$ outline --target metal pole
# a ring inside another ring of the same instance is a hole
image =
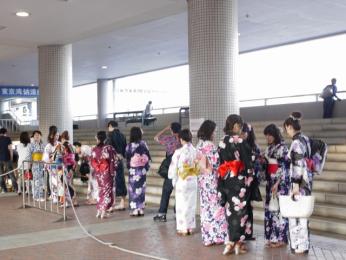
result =
[[[22,185],[21,183],[22,187],[23,203],[23,208],[25,208],[25,183],[23,171],[24,167],[24,161],[22,164],[22,173],[21,171],[22,175],[21,177],[22,179]]]
[[[47,210],[47,187],[48,189],[47,184],[47,172],[44,166],[46,165],[43,165],[44,182],[43,187],[44,185],[44,192],[45,206],[45,210]]]
[[[63,173],[62,177],[63,175],[63,189],[64,193],[62,194],[64,194],[63,209],[63,218],[65,222],[66,220],[66,203],[67,199],[66,192],[66,186],[65,177],[66,179],[65,171],[65,167],[63,164],[63,170],[62,175]]]

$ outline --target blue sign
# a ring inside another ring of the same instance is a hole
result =
[[[0,97],[38,97],[39,95],[39,89],[37,86],[31,87],[33,86],[0,86]]]

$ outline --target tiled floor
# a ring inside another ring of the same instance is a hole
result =
[[[266,259],[346,259],[346,240],[329,238],[312,234],[312,248],[309,255],[298,257],[293,255],[286,249],[264,249],[262,225],[255,225],[256,240],[249,243],[249,254],[237,256],[222,256],[223,246],[205,247],[201,244],[200,232],[188,237],[178,237],[175,233],[175,224],[173,214],[170,214],[168,222],[158,224],[151,221],[156,209],[150,208],[146,210],[146,216],[142,218],[130,218],[127,212],[120,212],[103,221],[95,218],[95,206],[81,206],[76,209],[80,219],[87,229],[104,241],[111,242],[121,247],[166,259]],[[85,236],[79,227],[70,208],[67,212],[69,220],[65,222],[59,221],[60,216],[35,209],[21,209],[21,198],[14,196],[0,196],[0,259],[104,259],[146,259],[139,256],[128,254],[101,244]]]

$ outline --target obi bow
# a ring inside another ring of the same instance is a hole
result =
[[[218,170],[219,176],[223,178],[229,173],[234,176],[238,176],[239,172],[244,170],[245,168],[243,161],[233,160],[231,161],[226,161],[222,164],[219,166]]]
[[[183,168],[180,172],[179,170],[179,177],[183,179],[184,181],[187,177],[192,176],[198,176],[200,171],[200,170],[196,163],[192,166],[188,165],[190,164],[183,164]]]
[[[130,162],[130,166],[133,167],[143,167],[148,163],[149,159],[149,157],[145,154],[139,155],[141,154],[135,153],[131,159]]]
[[[109,164],[107,160],[104,159],[102,160],[97,161],[93,160],[92,162],[92,166],[95,170],[97,172],[104,172],[109,170]]]

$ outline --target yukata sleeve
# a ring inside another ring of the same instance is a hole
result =
[[[306,171],[305,166],[304,152],[301,145],[300,146],[299,140],[294,140],[291,145],[290,151],[289,151],[291,162],[292,167],[291,170],[291,179],[292,183],[294,183],[301,184],[303,179],[304,173]]]
[[[173,187],[175,187],[176,181],[177,183],[178,175],[178,162],[179,158],[178,151],[175,151],[172,157],[171,163],[169,167],[168,174],[168,178],[173,180],[172,181]]]
[[[166,145],[166,144],[168,141],[169,140],[169,136],[165,135],[160,135],[157,140],[158,140],[158,142],[162,145]]]
[[[128,144],[125,150],[125,156],[127,163],[127,168],[130,169],[130,162],[132,155],[131,148],[131,144]]]
[[[43,157],[43,161],[47,162],[51,161],[50,160],[51,146],[48,144],[47,144],[44,149]]]
[[[148,146],[145,142],[143,143],[144,149],[144,155],[145,153],[148,157],[148,161],[145,166],[144,168],[148,171],[150,167],[150,166],[149,162],[151,161],[151,157]]]
[[[248,144],[246,143],[242,143],[244,144],[240,146],[240,158],[243,162],[245,165],[245,169],[247,172],[248,173],[253,173],[254,168],[254,164],[252,160],[252,150]]]

